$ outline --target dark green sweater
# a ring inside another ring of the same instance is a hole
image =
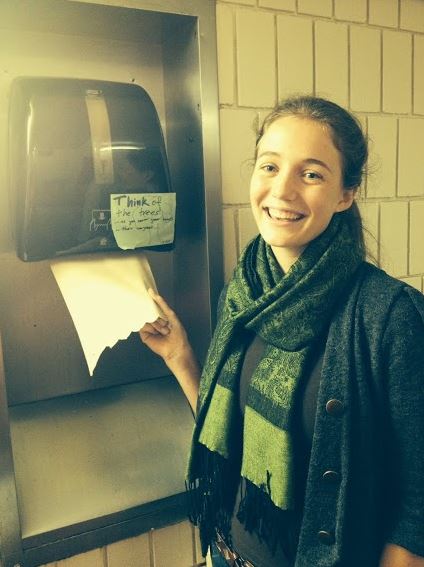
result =
[[[358,270],[357,277],[341,302],[332,320],[324,356],[315,427],[305,499],[304,513],[295,567],[376,567],[385,542],[398,544],[416,554],[424,555],[424,295],[367,263]]]

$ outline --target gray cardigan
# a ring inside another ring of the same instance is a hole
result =
[[[387,541],[397,544],[424,557],[424,296],[404,283],[394,279],[370,264],[363,263],[331,322],[324,356],[315,427],[306,491],[304,512],[295,567],[377,567],[382,548]]]

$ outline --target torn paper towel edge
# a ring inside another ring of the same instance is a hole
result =
[[[155,280],[146,256],[141,253],[126,255],[119,253],[108,253],[106,254],[88,254],[58,259],[51,261],[51,268],[69,311],[79,337],[87,363],[90,375],[92,375],[101,354],[106,347],[112,348],[119,340],[125,340],[131,332],[139,330],[145,323],[154,321],[161,315],[158,307],[148,293],[149,288],[156,290]]]

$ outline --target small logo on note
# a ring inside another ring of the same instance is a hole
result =
[[[110,230],[111,226],[111,210],[104,210],[98,209],[100,210],[92,210],[92,217],[90,222],[89,229],[91,233],[103,233]]]

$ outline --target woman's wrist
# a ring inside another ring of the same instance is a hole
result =
[[[187,345],[184,349],[178,352],[172,353],[163,359],[168,368],[175,374],[184,373],[194,371],[200,375],[200,367],[195,356],[193,351],[190,345]]]
[[[189,346],[183,351],[165,358],[164,360],[167,366],[179,383],[191,407],[194,415],[195,414],[200,380],[201,370],[200,366],[190,346]]]

